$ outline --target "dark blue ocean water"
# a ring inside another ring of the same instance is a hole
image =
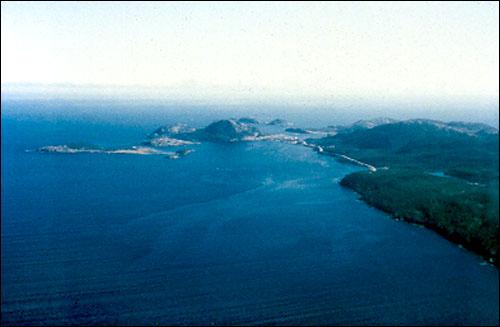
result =
[[[209,115],[175,112],[149,116],[142,114],[113,115],[40,113],[28,114],[24,112],[2,114],[1,299],[2,324],[353,324],[498,324],[498,269],[481,264],[482,260],[428,230],[394,220],[359,201],[356,194],[341,187],[338,182],[346,174],[360,168],[343,164],[303,147],[280,143],[210,144],[197,145],[193,154],[178,160],[168,160],[161,156],[89,154],[68,155],[24,152],[42,145],[79,142],[118,147],[136,144],[157,126],[180,120],[202,126],[212,119]]]

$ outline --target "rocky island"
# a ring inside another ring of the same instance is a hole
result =
[[[260,131],[251,124],[244,123],[231,119],[214,122],[203,128],[190,128],[182,124],[161,127],[151,134],[148,139],[144,144],[155,146],[174,146],[198,143],[203,141],[216,142],[236,142],[261,135]]]
[[[237,120],[238,123],[249,124],[260,124],[260,123],[257,119],[249,117],[242,117]]]
[[[183,157],[189,154],[195,150],[189,149],[184,149],[173,152],[168,152],[159,150],[154,148],[142,146],[132,146],[131,148],[117,149],[104,149],[96,147],[80,147],[64,145],[56,145],[54,146],[45,146],[41,147],[36,150],[37,152],[46,153],[73,154],[81,154],[85,153],[90,154],[117,154],[140,155],[165,155],[166,158],[171,159],[178,159]]]
[[[277,118],[266,123],[266,125],[275,126],[282,126],[280,127],[289,126],[290,124],[290,123],[283,119]]]
[[[310,132],[301,128],[286,128],[285,131],[290,133],[303,134],[309,134]]]
[[[261,132],[254,126],[229,119],[230,120],[221,120],[210,124],[204,128],[195,131],[191,134],[191,138],[200,141],[223,142],[235,142],[253,138],[261,135]]]
[[[137,146],[132,146],[131,148],[119,149],[106,149],[87,147],[79,147],[64,145],[57,145],[53,146],[44,146],[37,149],[38,152],[51,153],[75,154],[84,153],[91,153],[114,154],[133,154],[142,155],[163,154],[167,153],[160,151],[153,148]]]

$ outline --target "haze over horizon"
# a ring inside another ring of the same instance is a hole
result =
[[[1,20],[2,30],[2,93],[78,95],[128,95],[140,98],[165,98],[182,100],[240,103],[271,102],[328,104],[336,101],[425,102],[461,103],[485,102],[498,104],[499,54],[498,2],[444,3],[281,3],[34,3],[2,2]]]

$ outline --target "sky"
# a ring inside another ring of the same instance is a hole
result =
[[[1,2],[1,70],[2,92],[20,87],[92,90],[96,92],[132,92],[181,98],[248,99],[340,99],[359,98],[472,100],[477,99],[499,99],[499,2],[424,2],[414,3],[342,2],[245,3],[181,2],[170,3],[50,2]]]

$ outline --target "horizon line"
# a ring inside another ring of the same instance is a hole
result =
[[[379,103],[393,103],[422,104],[429,105],[436,102],[443,104],[479,102],[499,105],[499,94],[491,95],[479,94],[475,95],[423,94],[410,94],[406,95],[357,93],[347,94],[336,93],[328,94],[301,94],[285,92],[273,92],[269,89],[241,87],[235,86],[231,91],[215,85],[200,86],[196,83],[171,85],[109,84],[84,83],[80,84],[71,82],[46,83],[31,82],[1,82],[1,98],[15,96],[20,98],[51,99],[77,99],[83,96],[91,96],[95,99],[110,100],[125,100],[133,98],[137,100],[169,100],[185,102],[190,101],[196,102],[205,101],[217,103],[221,102],[254,103],[258,104],[265,103],[281,103],[302,105],[308,102],[318,102],[325,105],[327,104],[351,102],[358,103],[372,102]],[[136,90],[133,94],[124,91]]]

